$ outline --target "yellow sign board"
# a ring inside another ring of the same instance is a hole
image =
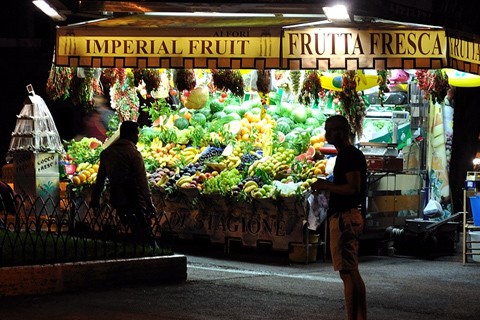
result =
[[[124,35],[97,29],[93,31],[70,29],[58,30],[57,38],[56,61],[57,65],[99,66],[134,67],[159,67],[177,67],[194,68],[217,67],[254,68],[279,68],[280,38],[278,30],[257,32],[245,29],[231,30],[210,30],[210,32],[196,32],[192,29],[192,34],[188,35],[183,34],[175,36],[149,32],[143,35],[132,34]]]
[[[448,43],[450,64],[453,68],[467,72],[478,74],[480,74],[480,40],[475,41],[470,36],[468,40],[460,36],[450,34],[448,37]]]
[[[143,38],[127,37],[82,37],[60,36],[58,40],[58,44],[59,56],[97,56],[112,57],[120,55],[127,57],[133,57],[137,56],[148,57],[156,57],[160,56],[167,57],[236,57],[245,58],[268,57],[278,57],[278,50],[274,53],[273,49],[279,49],[279,38],[262,38],[258,37],[238,38],[229,37],[227,38],[215,38],[193,37],[184,38],[172,37],[147,37]]]
[[[276,28],[199,28],[172,30],[168,29],[90,28],[65,27],[57,29],[56,66],[182,68],[289,69],[375,69],[414,68],[437,69],[446,67],[447,41],[444,30],[365,29],[331,28],[286,29]]]
[[[311,28],[299,30],[288,30],[284,32],[282,49],[284,64],[290,65],[294,62],[300,64],[300,68],[339,69],[357,69],[370,68],[385,69],[393,67],[405,67],[401,60],[414,60],[412,67],[424,67],[433,68],[446,63],[446,38],[444,30],[385,30],[381,29],[375,30],[368,29],[364,30],[341,28]]]

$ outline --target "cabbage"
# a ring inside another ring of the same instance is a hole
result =
[[[301,106],[298,106],[292,111],[291,116],[292,120],[293,120],[297,123],[303,123],[307,120],[308,116],[305,107]]]
[[[285,102],[284,102],[279,105],[277,105],[277,114],[282,117],[289,117],[294,107],[292,104]]]

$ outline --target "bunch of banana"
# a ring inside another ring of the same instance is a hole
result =
[[[83,162],[79,164],[76,167],[76,172],[79,173],[84,170],[86,170],[92,167],[93,165],[91,163]]]
[[[187,176],[183,176],[179,179],[178,179],[176,183],[177,187],[181,188],[185,188],[192,187],[192,183],[195,176],[195,175],[190,176],[186,175]]]
[[[156,186],[160,187],[164,187],[168,181],[169,180],[169,176],[165,174],[163,175],[155,182]]]
[[[172,169],[176,168],[179,160],[180,160],[180,156],[177,154],[171,154],[167,153],[160,156],[158,156],[155,158],[159,165],[159,167]]]
[[[314,175],[316,176],[321,175],[325,175],[326,173],[326,167],[327,161],[326,159],[322,159],[315,162],[314,167]]]
[[[226,170],[227,169],[231,169],[235,168],[240,165],[241,161],[241,159],[239,156],[231,155],[227,157],[221,162],[225,165]]]
[[[184,160],[186,164],[192,163],[197,161],[200,156],[200,150],[194,147],[186,147],[186,148],[181,150],[180,153],[180,158]]]
[[[288,164],[283,162],[279,162],[275,164],[273,168],[274,176],[277,179],[281,179],[288,176],[291,172],[291,166]]]
[[[259,188],[259,187],[256,181],[251,180],[247,182],[246,182],[243,187],[242,191],[246,193],[247,194],[251,194],[251,192]]]
[[[277,163],[278,162],[271,158],[263,158],[253,162],[250,166],[248,170],[248,174],[251,176],[255,175],[256,169],[260,169],[268,174],[273,177],[274,175],[273,168]]]

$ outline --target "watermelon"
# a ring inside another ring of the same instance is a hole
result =
[[[285,135],[285,142],[287,142],[287,143],[292,141],[295,140],[298,134],[298,132],[293,131]]]
[[[319,121],[320,125],[321,125],[326,121],[326,117],[322,110],[320,109],[311,109],[311,113],[312,117]]]
[[[317,119],[313,118],[308,118],[307,120],[306,118],[305,125],[310,127],[317,128],[320,126],[320,122]]]
[[[241,120],[242,118],[241,116],[236,113],[230,113],[232,114],[227,114],[227,117],[230,117],[234,120]]]
[[[197,125],[201,126],[205,126],[206,122],[206,117],[204,114],[200,113],[195,113],[191,118],[190,120],[190,124],[195,126]]]
[[[236,113],[237,113],[238,108],[240,107],[238,106],[233,105],[229,105],[227,106],[222,110],[227,114]]]
[[[261,112],[261,108],[260,108],[254,107],[256,108],[253,108],[250,110],[252,114],[259,115]]]
[[[174,126],[181,130],[189,127],[189,121],[182,117],[179,118],[177,118],[174,122]]]
[[[267,109],[267,113],[272,116],[276,115],[277,106],[275,105],[269,105]]]
[[[285,134],[287,134],[291,131],[291,127],[290,126],[287,122],[282,121],[278,121],[280,122],[277,122],[277,127],[276,125],[277,130]]]
[[[215,112],[212,117],[214,119],[220,119],[225,117],[228,115],[223,111],[217,111],[219,112]]]
[[[218,112],[223,111],[224,107],[224,105],[217,100],[213,100],[211,101],[210,102],[210,112],[214,114]]]
[[[295,125],[294,124],[293,120],[287,117],[281,117],[277,119],[277,122],[285,122],[289,124],[291,126]]]

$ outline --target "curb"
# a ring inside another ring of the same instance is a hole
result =
[[[167,256],[149,257],[128,259],[108,260],[42,265],[38,265],[0,268],[0,296],[40,295],[75,291],[89,289],[111,287],[118,287],[126,285],[145,284],[164,284],[179,283],[187,280],[187,256],[174,254]]]

